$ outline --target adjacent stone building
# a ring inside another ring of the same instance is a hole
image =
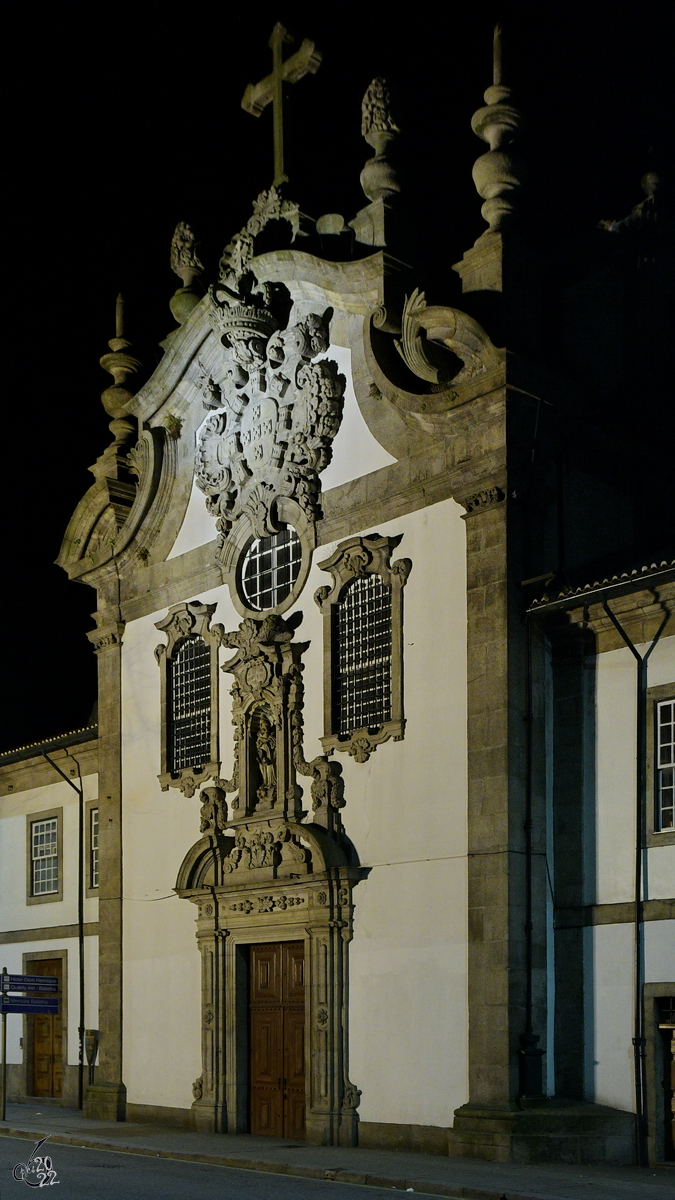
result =
[[[660,300],[670,236],[653,175],[646,179],[646,198],[625,221],[609,222],[565,269],[519,217],[518,111],[500,73],[497,43],[494,80],[472,126],[489,147],[473,168],[487,229],[448,274],[445,293],[426,300],[424,257],[408,262],[407,211],[394,168],[397,130],[382,79],[363,98],[363,133],[373,153],[360,176],[367,203],[351,220],[332,213],[311,221],[281,184],[258,196],[247,224],[226,245],[214,280],[206,279],[192,229],[180,224],[171,259],[181,284],[170,305],[178,326],[165,340],[163,360],[145,384],[121,314],[103,364],[114,380],[103,396],[114,440],[92,469],[96,480],[70,522],[58,562],[97,593],[98,726],[1,757],[4,966],[62,975],[61,1017],[10,1020],[10,1095],[82,1099],[89,1117],[148,1119],[342,1145],[394,1146],[498,1160],[653,1161],[673,1156],[670,1070],[675,1002],[673,750],[675,695],[675,580],[658,377]],[[626,432],[607,419],[621,388],[634,388],[638,359],[628,328],[639,329],[645,423],[632,433],[652,453],[653,482],[630,467]],[[78,1028],[99,1032],[96,1068],[78,1068]]]

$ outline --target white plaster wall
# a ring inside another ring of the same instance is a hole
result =
[[[468,1100],[467,1063],[466,802],[466,595],[464,524],[459,506],[449,500],[376,527],[380,534],[404,534],[394,557],[410,557],[414,565],[404,591],[404,704],[407,723],[404,740],[381,745],[364,765],[337,754],[344,771],[346,805],[342,818],[363,864],[372,870],[355,890],[355,933],[350,949],[350,1077],[362,1091],[359,1113],[363,1120],[450,1126],[454,1109]],[[297,636],[311,641],[305,660],[305,757],[321,752],[318,739],[323,732],[323,622],[311,596],[329,577],[315,564],[329,557],[336,544],[321,547],[298,605],[305,615]]]
[[[597,801],[596,822],[597,858],[596,903],[612,903],[633,899],[633,884],[635,833],[636,709],[636,664],[628,647],[598,655],[596,691],[597,715],[596,786]],[[645,899],[673,897],[675,889],[675,845],[649,849]],[[675,681],[675,637],[667,637],[658,643],[649,659],[648,687],[654,687]],[[642,655],[650,648],[647,644],[636,647]]]
[[[79,835],[79,797],[67,782],[60,781],[4,796],[0,801],[0,914],[0,930],[18,930],[73,923],[77,921],[77,870]],[[63,808],[62,837],[62,857],[63,899],[27,905],[27,817],[54,808]],[[97,798],[98,775],[90,775],[83,778],[84,802]],[[97,920],[98,901],[95,897],[85,901],[85,921]]]
[[[0,967],[6,967],[10,974],[24,974],[23,955],[44,952],[50,955],[66,949],[67,957],[63,976],[67,1003],[67,1023],[66,1040],[68,1065],[77,1065],[79,1060],[78,1028],[79,1024],[79,952],[78,939],[74,938],[46,939],[7,944],[0,948]],[[98,1003],[98,936],[89,934],[85,939],[85,1028],[97,1028],[99,1024]],[[7,1014],[7,1063],[19,1064],[23,1062],[24,1050],[20,1047],[19,1040],[23,1035],[23,1016],[19,1014]]]
[[[407,723],[405,739],[380,746],[366,765],[340,754],[345,780],[345,825],[370,876],[356,887],[356,933],[350,951],[351,1078],[362,1091],[360,1113],[364,1120],[450,1126],[454,1109],[467,1100],[466,839],[466,644],[464,524],[458,506],[450,500],[377,526],[380,534],[404,534],[394,557],[410,557],[414,565],[404,591],[404,700]],[[157,782],[160,746],[160,676],[152,651],[161,638],[153,626],[166,609],[128,624],[123,645],[123,691],[125,1079],[129,1102],[189,1107],[192,1082],[200,1072],[200,969],[192,905],[171,896],[176,874],[185,853],[198,837],[199,799],[186,800],[175,788],[163,794]],[[323,619],[312,599],[315,589],[330,578],[316,565],[333,553],[333,543],[317,550],[306,586],[295,607],[304,613],[297,637],[310,642],[305,658],[305,755],[320,754],[323,729]],[[224,775],[232,772],[230,676],[221,675],[221,756]],[[224,587],[197,597],[219,603],[213,619],[234,630],[240,621]]]
[[[594,1020],[595,1102],[634,1112],[634,1064],[632,1040],[634,1029],[634,927],[630,924],[596,926],[593,930]],[[646,922],[644,928],[644,947],[645,983],[675,980],[675,920]]]
[[[340,429],[333,443],[332,461],[321,476],[323,492],[377,470],[396,461],[375,439],[362,416],[353,388],[351,365],[351,352],[349,348],[332,345],[326,353],[318,356],[315,362],[327,358],[333,359],[346,380],[343,414]],[[215,521],[206,511],[204,494],[193,484],[190,498],[179,534],[168,556],[169,560],[216,538]],[[205,420],[212,414],[207,413]]]
[[[127,624],[122,650],[123,822],[124,915],[123,934],[124,974],[124,1078],[129,1102],[187,1108],[192,1104],[192,1082],[200,1073],[200,962],[195,935],[196,908],[173,893],[179,867],[189,848],[199,839],[199,797],[186,798],[174,787],[162,793],[157,778],[160,768],[160,675],[153,648],[165,639],[153,625],[167,613],[165,609]],[[214,619],[232,630],[239,622],[225,587],[185,598],[218,603]],[[221,749],[225,770],[231,765],[231,735],[229,719],[228,677],[221,673],[221,730],[225,736]]]
[[[321,476],[322,490],[325,491],[373,472],[396,461],[377,441],[368,427],[361,413],[353,387],[351,364],[351,352],[349,348],[332,345],[326,353],[317,357],[316,361],[329,358],[335,361],[346,380],[342,422],[333,444],[332,460]]]
[[[588,1097],[598,1103],[630,1111],[634,1109],[633,1086],[633,1004],[634,972],[633,927],[628,924],[595,926],[592,932],[593,951],[594,999],[594,1097]]]

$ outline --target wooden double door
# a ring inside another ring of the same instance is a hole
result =
[[[34,975],[58,977],[59,983],[59,1014],[35,1014],[29,1018],[33,1025],[32,1051],[33,1071],[33,1095],[45,1098],[56,1098],[62,1096],[63,1071],[63,1038],[61,1009],[62,1005],[62,959],[30,961],[27,965],[27,972]]]
[[[249,1025],[250,1060],[249,1065],[250,1132],[254,1134],[293,1138],[305,1137],[305,978],[304,947],[302,942],[278,942],[251,946],[250,958]]]

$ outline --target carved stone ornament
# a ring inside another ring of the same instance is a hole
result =
[[[392,196],[400,192],[400,185],[393,167],[386,157],[387,147],[400,131],[391,116],[391,104],[389,90],[384,79],[378,76],[370,84],[363,98],[362,105],[362,136],[375,151],[375,156],[366,163],[361,173],[360,181],[366,197],[372,202]]]
[[[339,811],[344,805],[341,767],[321,755],[307,762],[303,750],[303,704],[302,657],[308,644],[292,641],[297,618],[290,622],[275,614],[259,620],[247,617],[235,631],[221,635],[222,644],[238,652],[222,669],[234,675],[232,717],[235,733],[235,759],[232,779],[218,781],[225,793],[236,793],[231,804],[236,821],[246,821],[252,817],[273,816],[296,821],[305,815],[301,806],[302,793],[296,782],[296,772],[311,779],[310,793],[315,822],[335,833],[341,830]],[[296,853],[276,827],[269,826],[260,845],[247,825],[228,860],[227,870],[240,869],[243,865],[276,866]]]
[[[171,243],[170,259],[172,271],[181,278],[184,287],[188,287],[194,277],[202,272],[204,268],[197,251],[198,242],[195,235],[189,224],[181,221],[175,228]]]
[[[513,153],[512,144],[517,138],[522,121],[519,110],[510,103],[512,91],[502,83],[502,55],[501,30],[499,26],[494,29],[493,50],[493,84],[484,94],[486,105],[475,112],[471,123],[472,131],[489,145],[489,151],[476,160],[472,172],[476,189],[484,201],[480,212],[489,227],[480,237],[477,243],[501,232],[511,224],[516,214],[519,192],[526,180],[525,167],[518,155]]]
[[[222,644],[223,626],[210,624],[216,605],[195,601],[173,606],[166,617],[154,626],[167,636],[167,644],[161,643],[155,648],[155,657],[161,669],[161,771],[158,777],[163,790],[177,786],[186,796],[191,797],[200,786],[209,779],[218,780],[219,771],[218,728],[218,647]],[[200,768],[186,767],[174,770],[171,760],[171,746],[170,675],[176,655],[187,639],[196,637],[202,639],[209,648],[210,696],[210,758]],[[217,823],[216,806],[222,801],[216,794],[219,790],[216,785],[208,798],[203,792],[204,804],[210,803],[210,817],[202,809],[202,820]]]
[[[235,756],[232,780],[217,779],[201,792],[200,838],[186,855],[177,877],[176,892],[198,906],[197,937],[202,959],[202,1072],[192,1106],[195,1128],[214,1131],[245,1132],[245,1063],[237,1030],[238,999],[246,985],[244,959],[238,948],[262,941],[302,940],[306,973],[307,1061],[305,1106],[307,1141],[316,1144],[356,1144],[358,1090],[347,1077],[348,1013],[348,947],[352,934],[352,888],[363,875],[338,816],[343,802],[341,768],[322,755],[307,763],[302,746],[302,656],[308,644],[293,641],[300,614],[287,621],[275,613],[261,619],[245,618],[236,630],[218,635],[221,643],[237,652],[223,667],[235,677],[232,689]],[[303,809],[297,774],[311,778],[312,814]],[[227,929],[220,922],[227,913]],[[232,797],[228,812],[226,794]]]
[[[416,289],[405,301],[402,318],[402,338],[395,343],[406,364],[415,375],[438,388],[464,383],[500,365],[501,355],[478,322],[460,310],[445,306],[427,306],[424,293]],[[443,362],[443,346],[462,360],[463,368],[453,375],[453,367]]]
[[[275,188],[257,198],[252,218],[226,249],[221,261],[219,281],[211,287],[211,322],[224,348],[219,375],[200,380],[208,407],[214,410],[199,432],[196,459],[196,483],[206,496],[207,510],[215,517],[221,549],[234,523],[245,516],[253,536],[265,536],[278,530],[275,503],[285,498],[294,500],[310,522],[319,517],[320,472],[331,462],[332,442],[341,423],[345,380],[332,360],[313,361],[328,349],[331,311],[288,314],[289,299],[284,290],[258,281],[250,269],[255,236],[272,218],[290,221],[295,237],[300,219],[297,207],[282,199]]]
[[[403,710],[402,671],[403,645],[403,590],[412,566],[411,560],[404,558],[391,562],[391,555],[400,542],[403,535],[392,537],[373,534],[352,538],[339,544],[333,555],[319,565],[321,569],[330,572],[333,578],[333,586],[323,586],[316,591],[314,598],[324,618],[324,641],[330,668],[324,672],[324,735],[321,740],[324,751],[329,755],[336,749],[350,754],[356,762],[365,763],[378,745],[392,738],[396,741],[403,739],[405,724]],[[356,728],[346,734],[338,732],[338,718],[335,706],[336,693],[334,675],[338,668],[339,654],[336,623],[332,617],[353,580],[367,574],[376,574],[390,591],[391,609],[391,660],[390,664],[391,718],[378,727]]]

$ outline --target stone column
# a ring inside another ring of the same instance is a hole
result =
[[[468,831],[469,1103],[457,1111],[449,1152],[506,1161],[512,1156],[512,1124],[525,1096],[542,1093],[536,1076],[542,1060],[537,1036],[545,1030],[545,877],[540,869],[532,871],[533,924],[528,953],[527,904],[528,833],[532,840],[530,865],[545,844],[545,826],[538,814],[527,831],[528,803],[534,814],[540,803],[532,774],[528,782],[527,714],[528,696],[528,664],[524,598],[521,587],[527,529],[527,505],[521,485],[521,450],[532,415],[532,401],[510,390],[506,384],[488,396],[474,399],[476,431],[472,458],[458,467],[454,493],[466,509],[467,569]],[[528,1023],[528,986],[532,997]]]
[[[197,938],[202,962],[201,1047],[202,1073],[193,1086],[192,1124],[195,1129],[210,1132],[238,1132],[236,1121],[232,1119],[236,1112],[236,1103],[231,1103],[226,1113],[225,1093],[226,1085],[224,1052],[225,1022],[236,1022],[236,1005],[224,1006],[224,997],[228,990],[225,972],[234,973],[233,946],[229,947],[229,954],[224,942],[226,931],[217,928],[216,901],[200,902]]]
[[[121,733],[121,663],[123,624],[105,608],[97,614],[98,628],[88,635],[98,656],[99,796],[99,845],[100,865],[99,888],[99,1023],[100,1035],[97,1082],[87,1088],[84,1106],[84,1116],[106,1120],[125,1120],[126,1090],[123,1080],[122,854]]]

